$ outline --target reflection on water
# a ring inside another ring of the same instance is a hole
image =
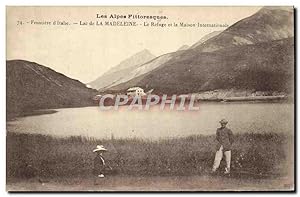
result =
[[[292,134],[294,129],[293,116],[294,104],[280,103],[201,103],[199,111],[189,111],[161,110],[155,106],[149,111],[140,111],[138,110],[128,111],[127,107],[123,107],[118,110],[102,111],[97,107],[57,109],[58,113],[24,117],[7,123],[7,131],[37,133],[64,136],[77,135],[88,136],[100,138],[109,138],[112,134],[116,137],[135,137],[150,138],[171,137],[184,136],[196,134],[215,134],[216,128],[219,127],[218,121],[223,118],[229,119],[228,127],[230,127],[234,133],[255,132],[284,132]]]

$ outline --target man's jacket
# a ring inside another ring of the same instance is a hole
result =
[[[219,143],[218,150],[219,150],[222,145],[223,147],[223,151],[227,151],[231,150],[231,146],[233,142],[234,138],[233,140],[233,134],[231,130],[225,127],[226,128],[218,128],[216,132],[216,138]]]

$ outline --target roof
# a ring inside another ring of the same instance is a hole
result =
[[[141,89],[144,90],[142,88],[138,87],[132,87],[127,90],[128,91],[133,91]]]

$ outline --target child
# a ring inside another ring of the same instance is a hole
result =
[[[97,145],[96,149],[93,150],[93,152],[97,154],[94,160],[94,167],[93,172],[95,176],[94,184],[96,185],[98,181],[96,181],[100,178],[101,179],[105,177],[104,174],[105,167],[106,165],[103,155],[103,153],[107,151],[107,149],[102,145]]]

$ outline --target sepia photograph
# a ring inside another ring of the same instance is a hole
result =
[[[11,192],[258,192],[295,192],[295,146],[295,80],[295,8],[291,6],[6,6],[6,191]]]

